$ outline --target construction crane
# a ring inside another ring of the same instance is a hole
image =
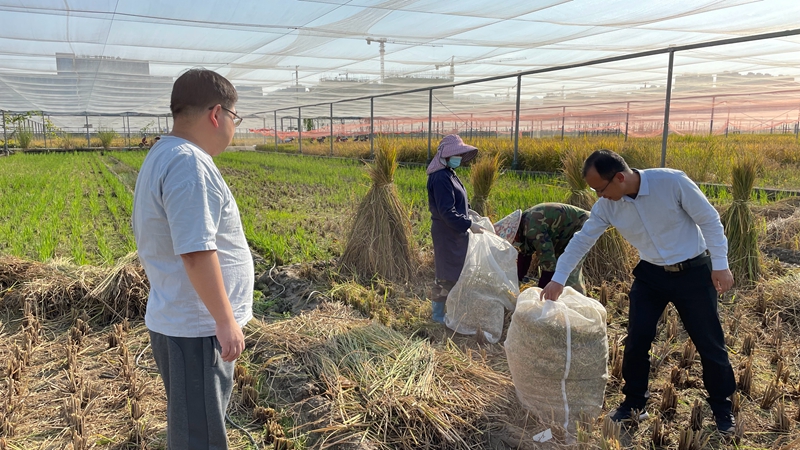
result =
[[[385,77],[384,64],[385,48],[385,44],[387,43],[403,45],[420,46],[438,47],[442,47],[442,45],[436,44],[431,44],[419,42],[401,41],[394,40],[390,40],[385,38],[375,38],[367,37],[366,39],[368,46],[373,42],[379,43],[380,65],[380,79],[383,81]]]
[[[454,61],[454,55],[449,62],[438,64],[435,65],[435,70],[438,70],[442,67],[449,65],[450,69],[450,76],[454,78],[455,74],[454,69],[455,65],[477,64],[496,63],[512,61],[524,60],[527,58],[523,57],[497,58],[498,59],[474,59],[465,61],[457,62]]]

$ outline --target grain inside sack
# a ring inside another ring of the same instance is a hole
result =
[[[606,382],[608,351],[605,308],[597,301],[582,295],[570,287],[566,287],[557,301],[540,301],[541,288],[528,288],[519,295],[505,343],[508,364],[519,400],[524,407],[545,421],[564,428],[572,434],[576,433],[576,425],[582,411],[591,418],[598,417],[602,407]]]
[[[519,290],[516,264],[517,250],[504,239],[494,234],[492,225],[487,217],[477,222],[485,229],[484,233],[475,234],[470,231],[469,244],[464,266],[458,281],[448,295],[446,306],[446,322],[447,327],[461,334],[474,335],[480,330],[488,342],[496,343],[501,339],[506,309],[513,310]]]

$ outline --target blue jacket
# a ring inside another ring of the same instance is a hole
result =
[[[469,240],[467,231],[471,225],[471,221],[468,216],[468,203],[466,190],[452,169],[446,168],[432,173],[428,177],[427,186],[429,206],[432,222],[431,231],[434,249],[435,265],[435,277],[442,280],[457,281],[462,270],[467,251]]]

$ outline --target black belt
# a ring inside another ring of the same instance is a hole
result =
[[[697,256],[692,258],[676,264],[662,266],[666,272],[679,272],[687,269],[704,265],[709,263],[710,259],[709,253],[707,250]]]

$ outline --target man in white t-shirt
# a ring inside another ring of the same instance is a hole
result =
[[[237,205],[212,158],[222,153],[229,144],[241,119],[235,111],[237,93],[229,81],[214,71],[192,68],[174,82],[170,105],[174,120],[172,133],[161,138],[150,150],[140,170],[135,187],[132,222],[139,256],[151,285],[145,319],[150,335],[153,353],[167,393],[167,447],[171,449],[227,449],[225,413],[232,390],[235,360],[245,348],[242,328],[252,317],[254,270],[251,254],[245,238]]]

